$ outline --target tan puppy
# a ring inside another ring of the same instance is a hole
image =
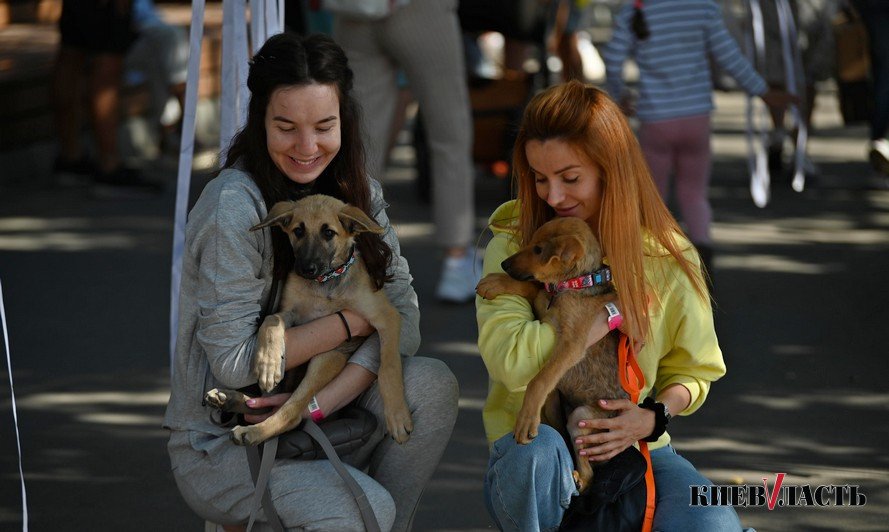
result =
[[[413,427],[405,399],[401,360],[399,352],[400,316],[382,290],[377,290],[360,257],[355,251],[355,236],[361,232],[383,233],[383,229],[361,210],[330,196],[312,195],[295,202],[280,202],[274,205],[265,220],[250,230],[256,230],[270,226],[278,226],[288,234],[295,257],[295,265],[285,282],[278,312],[265,318],[257,334],[257,346],[254,354],[253,371],[261,390],[271,392],[282,378],[286,329],[348,308],[360,314],[379,332],[381,347],[381,363],[379,373],[379,387],[383,402],[388,432],[399,443],[407,442]],[[283,388],[294,393],[275,414],[255,425],[234,427],[231,435],[234,442],[241,445],[255,445],[297,427],[313,396],[343,370],[349,356],[362,344],[364,338],[354,338],[331,351],[314,356],[304,367],[305,375],[294,389],[288,381]],[[205,402],[230,412],[257,413],[243,403],[248,397],[237,391],[213,389],[205,395]],[[318,279],[350,262],[354,256],[354,261],[339,275],[322,282]],[[296,376],[298,371],[289,371],[287,376]]]
[[[538,319],[555,327],[557,340],[551,357],[527,386],[523,404],[517,416],[514,437],[521,444],[529,443],[537,434],[540,420],[558,429],[566,427],[572,442],[577,436],[591,434],[593,429],[582,429],[577,426],[579,420],[604,418],[614,416],[598,407],[598,400],[629,397],[619,383],[617,356],[618,332],[614,330],[589,349],[585,348],[592,317],[603,309],[604,304],[615,299],[610,283],[578,289],[569,289],[548,293],[544,287],[594,272],[602,267],[602,249],[586,222],[576,218],[553,218],[534,233],[531,243],[501,263],[508,275],[500,273],[486,275],[477,286],[477,293],[485,299],[492,299],[502,294],[514,294],[524,297],[531,303]],[[593,473],[588,458],[578,455],[575,448],[575,479],[581,492],[588,486]],[[566,404],[560,405],[559,393]]]

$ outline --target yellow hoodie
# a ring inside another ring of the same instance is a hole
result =
[[[646,279],[654,291],[654,303],[650,309],[650,332],[645,345],[638,354],[638,362],[645,376],[646,385],[639,398],[647,397],[652,389],[659,390],[675,383],[684,385],[692,395],[690,405],[678,415],[688,415],[697,410],[705,400],[711,383],[724,375],[726,370],[715,332],[711,307],[697,295],[690,281],[673,258],[657,252],[660,246],[646,238],[644,264]],[[531,305],[520,296],[502,295],[491,301],[476,297],[479,349],[489,374],[489,385],[483,418],[489,445],[514,429],[515,417],[521,407],[527,385],[549,358],[555,344],[555,330],[535,319]],[[502,272],[501,262],[519,249],[513,238],[513,223],[518,217],[518,210],[514,199],[498,207],[489,219],[494,235],[485,252],[483,274]],[[668,444],[671,438],[666,432],[658,441],[649,445],[653,449]],[[697,264],[699,260],[690,245],[684,240],[686,256]]]

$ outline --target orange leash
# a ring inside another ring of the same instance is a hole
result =
[[[640,393],[645,384],[645,378],[637,362],[631,342],[628,336],[621,332],[618,348],[619,373],[623,389],[630,395],[630,400],[638,405]],[[645,475],[646,488],[646,508],[643,523],[642,532],[650,532],[652,528],[655,508],[655,487],[653,469],[647,442],[639,440],[639,449],[646,461],[647,467]]]

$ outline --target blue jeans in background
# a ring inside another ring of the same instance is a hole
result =
[[[501,530],[514,531],[557,530],[572,497],[577,494],[572,476],[573,465],[571,454],[562,437],[556,430],[546,425],[541,425],[538,436],[528,445],[518,445],[510,433],[495,441],[493,446],[484,485],[484,491],[487,508],[495,523]],[[657,495],[656,509],[653,527],[655,531],[741,531],[741,524],[735,511],[731,506],[690,507],[690,486],[713,484],[696,470],[692,464],[678,454],[670,445],[651,451]]]

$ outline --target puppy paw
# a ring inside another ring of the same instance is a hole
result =
[[[265,392],[271,392],[283,377],[283,360],[285,353],[284,331],[282,327],[274,326],[268,327],[264,324],[260,330],[257,339],[258,345],[254,355],[253,372],[261,389]]]
[[[206,393],[201,404],[204,406],[211,406],[224,411],[228,397],[225,390],[221,390],[214,388]]]
[[[388,432],[397,443],[402,444],[408,441],[413,428],[412,418],[406,404],[403,403],[390,411],[386,409],[385,415]]]
[[[539,426],[541,422],[538,408],[536,411],[527,411],[524,407],[519,413],[516,420],[516,424],[514,432],[514,439],[520,444],[529,444],[538,434]]]
[[[593,470],[587,458],[583,456],[577,456],[577,469],[572,472],[572,476],[574,480],[577,489],[579,493],[583,493],[590,485],[593,475]]]
[[[507,275],[503,273],[491,273],[482,278],[476,287],[476,293],[485,299],[492,300],[498,296],[509,292],[509,285],[514,281]]]
[[[233,443],[241,446],[256,445],[263,442],[267,438],[263,436],[257,425],[245,426],[238,425],[230,430],[230,437]]]

